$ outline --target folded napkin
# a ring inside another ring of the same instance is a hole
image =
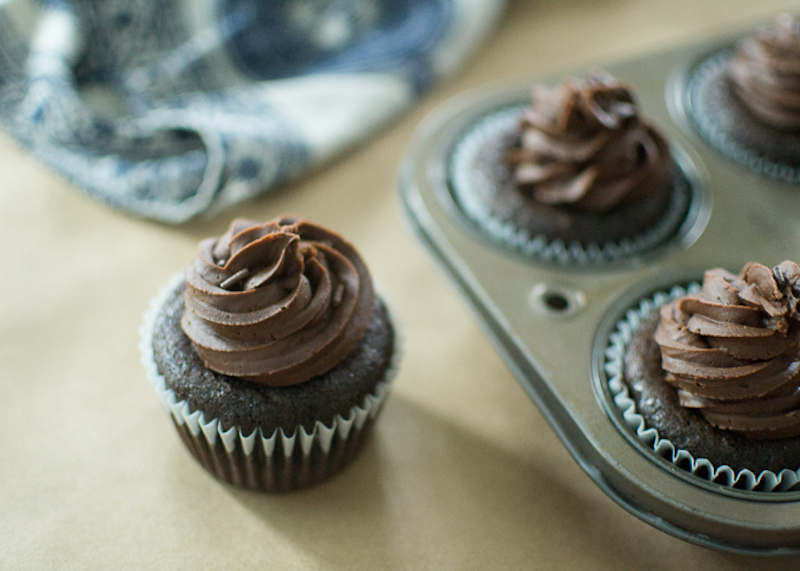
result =
[[[410,105],[434,81],[455,69],[489,31],[504,6],[499,0],[0,0],[0,124],[40,159],[93,196],[129,213],[175,224],[260,194],[366,137]]]

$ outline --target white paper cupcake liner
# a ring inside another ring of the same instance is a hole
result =
[[[140,333],[141,361],[148,378],[173,421],[184,443],[198,462],[220,480],[249,489],[273,492],[285,492],[310,486],[330,478],[353,460],[381,410],[397,372],[401,352],[396,325],[394,354],[382,380],[377,383],[372,393],[365,396],[360,404],[353,406],[346,415],[336,415],[329,426],[318,420],[310,432],[301,424],[287,433],[281,427],[268,434],[258,427],[247,435],[235,425],[225,429],[219,419],[209,418],[202,410],[193,410],[187,401],[178,399],[173,390],[167,387],[164,377],[157,370],[152,345],[152,337],[157,315],[168,297],[184,279],[182,274],[176,274],[151,301],[144,315]]]
[[[495,140],[516,129],[521,113],[527,106],[514,106],[495,111],[480,119],[468,129],[454,147],[450,157],[449,174],[453,198],[462,213],[492,239],[529,257],[550,263],[582,265],[607,263],[643,254],[662,244],[674,235],[686,217],[690,199],[689,183],[678,168],[673,178],[675,186],[680,185],[662,218],[646,232],[639,235],[610,242],[582,244],[576,241],[565,243],[560,239],[552,239],[544,234],[533,235],[527,230],[519,228],[511,222],[497,219],[479,197],[495,182],[472,167],[486,142]]]
[[[706,104],[704,95],[711,81],[724,72],[724,68],[733,55],[733,50],[727,49],[712,56],[697,65],[688,77],[684,90],[685,108],[700,135],[713,147],[732,161],[768,177],[795,184],[800,183],[800,170],[789,165],[774,161],[759,154],[758,149],[752,148],[734,134],[729,126],[730,120],[720,114],[719,103]]]
[[[624,359],[634,334],[651,313],[670,301],[688,294],[699,292],[701,288],[700,284],[694,283],[684,288],[677,285],[668,291],[658,292],[640,302],[638,306],[628,310],[611,334],[605,352],[604,368],[614,405],[620,412],[625,424],[638,440],[660,458],[682,470],[702,479],[725,487],[758,492],[781,492],[790,490],[800,482],[800,470],[784,469],[777,474],[767,469],[757,474],[747,468],[737,471],[726,465],[716,466],[706,458],[696,458],[687,450],[679,448],[668,439],[661,437],[657,429],[648,427],[643,416],[639,413],[636,405],[623,378],[624,370]]]

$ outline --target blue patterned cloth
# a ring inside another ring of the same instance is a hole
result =
[[[456,68],[490,29],[503,7],[499,0],[0,0],[0,124],[40,159],[93,196],[133,214],[174,224],[243,201],[303,172],[370,134],[411,104],[434,81]]]

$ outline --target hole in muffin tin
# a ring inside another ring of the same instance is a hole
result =
[[[559,312],[567,310],[570,305],[569,300],[563,295],[559,293],[550,292],[543,295],[543,302],[551,311]]]
[[[530,302],[533,309],[538,313],[544,314],[556,317],[565,317],[573,315],[585,306],[585,296],[582,292],[559,286],[548,284],[538,284],[530,291]]]

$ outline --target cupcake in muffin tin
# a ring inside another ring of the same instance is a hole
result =
[[[730,159],[763,175],[793,183],[800,183],[800,20],[784,13],[772,24],[747,37],[734,46],[720,50],[699,62],[690,72],[685,89],[685,106],[696,129],[707,142]]]
[[[583,79],[567,78],[554,88],[538,84],[532,90],[532,104],[500,109],[476,120],[467,128],[452,150],[449,172],[453,200],[474,225],[498,242],[541,261],[571,264],[604,263],[649,252],[676,235],[687,216],[691,200],[691,185],[673,158],[665,137],[639,114],[632,87],[603,72],[594,72]]]
[[[771,269],[757,263],[748,263],[737,276],[723,269],[707,270],[701,284],[676,285],[649,296],[629,309],[609,337],[604,366],[611,395],[624,420],[624,424],[657,456],[698,477],[725,486],[754,491],[791,491],[800,489],[800,271],[797,263],[786,261]]]
[[[263,224],[235,219],[225,235],[202,241],[198,258],[154,299],[142,332],[143,361],[149,378],[169,411],[180,436],[196,460],[219,479],[246,488],[265,491],[291,491],[327,480],[355,458],[387,395],[396,368],[397,344],[394,327],[385,302],[374,291],[370,274],[356,250],[336,233],[303,220],[281,218]]]

